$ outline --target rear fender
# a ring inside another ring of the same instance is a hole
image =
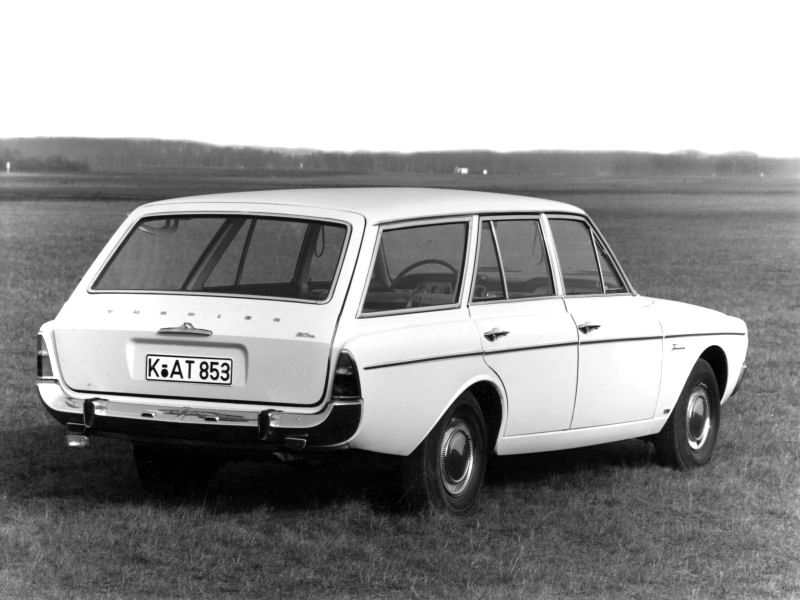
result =
[[[374,369],[359,368],[363,406],[361,426],[349,445],[354,448],[395,455],[408,456],[421,443],[452,404],[462,393],[477,383],[486,382],[493,386],[501,400],[504,421],[506,413],[506,399],[502,384],[493,372],[488,370],[481,356],[477,355],[442,361],[450,364],[444,365],[436,361]],[[500,430],[505,425],[501,421]],[[357,365],[359,360],[355,354]]]

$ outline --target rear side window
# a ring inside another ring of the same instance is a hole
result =
[[[143,218],[128,235],[97,279],[93,289],[97,291],[150,291],[246,295],[319,301],[327,300],[332,289],[345,244],[347,229],[343,224],[304,220],[263,217],[233,216],[180,216]]]
[[[554,290],[549,263],[541,230],[537,220],[529,219],[525,220],[499,220],[494,223],[509,299],[554,295]]]
[[[540,225],[538,219],[501,219],[483,223],[478,258],[478,267],[473,292],[473,301],[479,302],[500,299],[516,299],[546,296],[551,296],[555,293],[549,261]]]
[[[369,313],[451,305],[458,302],[465,258],[468,230],[467,222],[460,222],[387,229],[381,234],[361,313]]]
[[[566,295],[617,293],[625,293],[627,290],[608,253],[599,242],[593,233],[583,221],[567,219],[551,219],[550,224],[561,269]]]

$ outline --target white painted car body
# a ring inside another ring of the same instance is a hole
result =
[[[141,442],[149,440],[274,452],[352,448],[407,457],[415,450],[460,395],[468,389],[497,403],[495,413],[488,416],[490,450],[502,455],[565,449],[657,434],[664,427],[696,362],[705,356],[714,368],[722,404],[732,396],[743,372],[748,339],[744,321],[707,309],[638,295],[611,254],[609,259],[622,280],[618,293],[567,294],[551,225],[552,220],[577,220],[589,227],[598,245],[607,245],[585,212],[571,205],[533,198],[451,190],[366,188],[235,193],[162,201],[140,207],[127,218],[97,258],[55,319],[41,326],[42,353],[51,365],[37,380],[40,397],[50,412],[76,435],[110,435]],[[304,301],[216,293],[101,291],[93,287],[112,256],[141,219],[155,216],[214,214],[289,217],[345,224],[348,232],[331,292],[325,301]],[[364,305],[382,232],[432,223],[464,224],[466,241],[457,299],[443,305],[423,305],[435,293],[413,291],[405,308],[367,312]],[[535,222],[542,234],[552,278],[552,293],[528,298],[475,301],[479,234],[503,219]],[[234,364],[231,385],[147,380],[145,357],[155,355],[230,358]],[[353,359],[360,388],[357,397],[335,395],[337,361],[343,353]],[[314,442],[314,432],[341,406],[356,407],[341,439],[326,437]],[[192,330],[209,330],[208,336],[157,333],[187,323]],[[488,339],[492,331],[505,332],[500,338]]]

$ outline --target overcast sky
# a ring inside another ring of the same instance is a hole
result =
[[[443,2],[429,1],[169,1],[0,0],[0,138],[38,136],[152,137],[195,140],[223,144],[351,150],[491,149],[500,151],[540,149],[676,151],[690,148],[712,153],[745,150],[768,156],[800,156],[800,2],[616,1]]]

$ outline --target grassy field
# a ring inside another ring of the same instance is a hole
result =
[[[5,383],[0,398],[0,598],[152,599],[156,598],[800,598],[800,342],[800,183],[796,181],[631,181],[399,176],[384,180],[360,177],[273,180],[222,174],[199,176],[174,173],[150,173],[141,175],[0,178],[0,376]],[[128,444],[97,438],[88,450],[66,450],[61,427],[41,410],[33,383],[35,334],[40,324],[53,317],[99,249],[127,212],[143,201],[189,193],[309,185],[383,185],[469,187],[547,196],[578,204],[594,215],[640,293],[706,305],[746,319],[750,329],[749,376],[743,391],[724,408],[716,458],[705,468],[684,474],[657,466],[649,445],[635,441],[582,450],[493,460],[479,510],[466,520],[399,511],[391,502],[396,476],[391,464],[357,453],[329,470],[310,475],[287,466],[243,463],[223,468],[205,498],[168,501],[151,498],[140,490]]]

